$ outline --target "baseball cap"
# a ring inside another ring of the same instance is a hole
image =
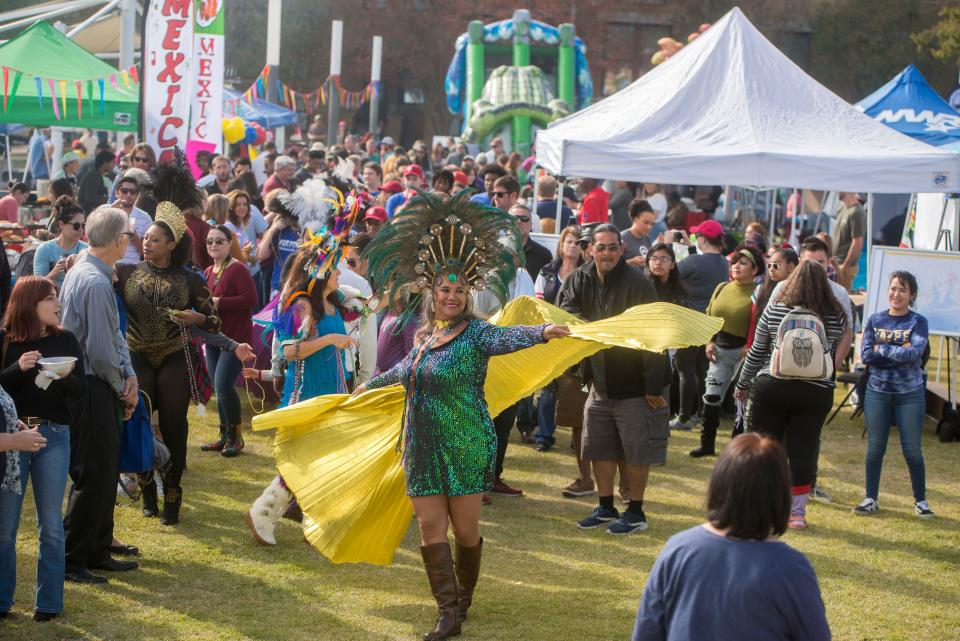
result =
[[[317,141],[312,143],[310,147],[310,151],[325,151],[326,149],[325,145],[321,141]]]
[[[422,168],[417,164],[411,164],[407,165],[403,173],[404,178],[409,175],[416,175],[421,178],[425,177],[424,176]]]
[[[380,140],[378,144],[378,146],[380,145],[384,145],[395,146],[396,144],[393,138],[389,136],[386,136]]]
[[[455,184],[460,184],[467,185],[469,181],[468,177],[466,173],[461,171],[454,171],[453,174]]]
[[[403,192],[404,188],[399,181],[395,180],[391,180],[381,186],[381,190],[390,193],[398,193]]]
[[[367,209],[364,218],[367,219],[381,221],[385,221],[389,218],[386,210],[384,207],[377,205]]]
[[[690,233],[698,234],[710,238],[719,238],[723,236],[724,232],[722,225],[714,220],[707,220],[699,225],[690,229]]]
[[[61,161],[63,165],[65,165],[71,162],[80,160],[79,156],[75,152],[70,151],[63,154]]]

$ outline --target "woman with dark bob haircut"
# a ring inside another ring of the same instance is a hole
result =
[[[664,640],[681,641],[708,638],[718,641],[830,640],[831,636],[815,571],[804,555],[776,538],[786,531],[791,507],[790,477],[785,450],[775,439],[750,432],[732,440],[718,459],[711,476],[707,502],[707,522],[671,537],[652,568],[636,617],[632,641]]]

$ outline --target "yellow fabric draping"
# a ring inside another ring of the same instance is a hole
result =
[[[379,565],[389,565],[408,528],[413,509],[406,495],[401,456],[397,449],[403,414],[404,392],[401,386],[372,390],[353,399],[347,395],[329,395],[309,400],[253,418],[253,430],[276,429],[275,452],[278,470],[297,499],[304,514],[304,532],[309,542],[335,563],[364,562]],[[541,300],[523,297],[510,302],[491,322],[503,326],[549,323],[570,325],[571,336],[490,359],[485,387],[486,399],[492,416],[540,388],[582,359],[613,346],[658,351],[706,343],[720,328],[723,321],[676,305],[661,303],[636,306],[617,316],[594,322],[585,322]]]

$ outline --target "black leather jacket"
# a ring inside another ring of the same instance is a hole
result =
[[[631,307],[642,304],[657,302],[657,295],[653,285],[642,272],[628,265],[622,258],[618,265],[606,275],[602,284],[598,278],[594,261],[589,261],[568,276],[560,291],[558,305],[562,309],[590,321],[616,316]],[[592,382],[600,389],[604,387],[607,398],[618,399],[661,395],[670,379],[668,359],[662,354],[625,348],[608,348],[584,361],[582,375],[585,383]]]

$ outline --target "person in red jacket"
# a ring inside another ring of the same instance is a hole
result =
[[[252,344],[252,312],[258,301],[256,289],[252,276],[244,263],[231,257],[230,248],[234,238],[233,232],[223,224],[209,228],[206,239],[206,250],[213,262],[204,272],[209,289],[220,318],[222,333],[239,343]],[[205,351],[208,370],[216,391],[220,428],[218,440],[201,446],[202,451],[219,451],[224,457],[234,457],[245,447],[241,431],[241,412],[240,399],[234,384],[244,364],[233,354],[208,345]]]
[[[596,179],[585,178],[581,180],[580,190],[584,195],[581,208],[577,213],[578,222],[581,226],[596,223],[609,223],[609,194],[600,187]]]

